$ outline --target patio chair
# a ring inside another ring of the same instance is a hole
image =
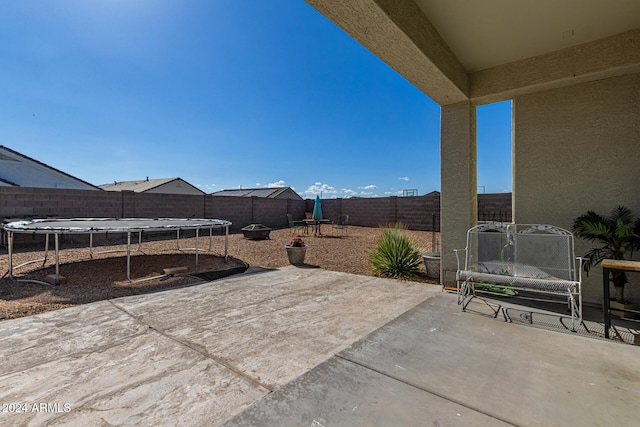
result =
[[[340,216],[337,223],[333,224],[333,228],[335,233],[339,231],[344,235],[346,235],[348,224],[349,215],[340,215]]]
[[[297,231],[299,230],[301,232],[306,228],[306,224],[302,221],[298,221],[294,220],[291,214],[287,214],[288,222],[290,230],[292,234]]]

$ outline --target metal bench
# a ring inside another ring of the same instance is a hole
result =
[[[511,295],[539,301],[566,302],[571,312],[571,330],[575,331],[576,321],[582,322],[581,267],[582,259],[575,257],[573,233],[553,225],[528,224],[485,223],[472,228],[467,233],[467,247],[463,250],[455,250],[458,266],[456,277],[458,301],[464,312],[471,300],[479,294],[491,297],[502,297]],[[500,310],[499,306],[495,311],[496,318]],[[464,260],[460,258],[464,251]]]

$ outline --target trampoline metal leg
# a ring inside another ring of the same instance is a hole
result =
[[[50,283],[42,281],[37,280],[25,279],[20,279],[16,278],[13,274],[13,255],[14,233],[11,231],[7,230],[8,248],[8,255],[9,261],[8,270],[9,280],[19,283],[32,283],[47,286],[55,286]],[[45,264],[47,259],[47,253],[49,238],[49,234],[47,233],[45,238],[46,244],[45,251],[45,255],[43,259],[42,258],[43,263],[42,268]],[[41,261],[41,259],[26,262],[15,267],[15,268],[19,268],[25,265]],[[56,255],[56,263],[57,279],[56,283],[60,282],[59,281],[58,264],[58,258]],[[57,233],[56,235],[56,244],[57,242]]]
[[[131,236],[131,232],[127,232],[127,279],[131,282],[133,282],[130,275],[130,252]]]
[[[229,261],[228,260],[228,239],[229,231],[229,227],[228,224],[225,228],[225,247],[224,251],[225,257],[225,262]]]
[[[42,267],[44,267],[46,263],[48,254],[49,242],[49,234],[48,232],[45,236],[45,251],[43,259]]]
[[[57,232],[54,236],[55,244],[55,260],[56,280],[56,284],[60,284],[59,260],[59,235]]]
[[[199,262],[198,251],[199,253],[199,229],[196,229],[195,251],[195,271],[198,272]]]
[[[12,260],[13,250],[12,252],[13,244],[13,234],[12,230],[7,232],[8,243],[8,247],[9,267],[9,276],[10,280],[14,280],[13,273],[13,264]]]

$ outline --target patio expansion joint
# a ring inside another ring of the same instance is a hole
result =
[[[201,346],[177,338],[169,334],[165,331],[143,321],[140,317],[133,314],[124,308],[112,301],[109,301],[114,307],[126,314],[140,324],[147,327],[151,331],[155,332],[173,342],[186,347],[204,357],[211,360],[215,363],[224,367],[248,383],[255,387],[261,388],[270,393],[274,391],[271,387],[258,381],[252,377],[239,370],[222,359],[208,352]]]
[[[493,414],[489,413],[482,409],[442,394],[438,392],[416,384],[398,377],[394,376],[363,363],[339,354],[334,356],[346,362],[351,363],[360,367],[404,384],[408,386],[430,394],[468,409],[507,424],[515,426],[519,425],[514,422]]]
[[[0,374],[0,378],[6,377],[26,371],[47,364],[61,361],[65,359],[82,357],[84,355],[90,354],[111,348],[127,342],[133,338],[144,334],[146,331],[130,334],[127,337],[116,340],[109,343],[92,347],[88,349],[85,349],[63,354],[56,358],[48,359],[46,361],[23,365],[16,370],[3,372]]]

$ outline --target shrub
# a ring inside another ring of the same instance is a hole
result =
[[[393,278],[403,278],[418,275],[420,271],[419,267],[422,261],[422,252],[412,240],[406,236],[405,230],[405,226],[401,224],[395,224],[381,228],[381,235],[377,242],[377,245],[368,252],[367,256],[374,272],[379,276]]]
[[[632,257],[634,250],[640,249],[640,217],[634,219],[632,212],[624,206],[616,206],[607,217],[590,211],[576,218],[572,229],[576,237],[597,243],[598,246],[590,250],[584,257],[585,261],[583,267],[587,275],[591,268],[607,258],[619,260],[624,260]],[[611,278],[616,289],[616,301],[624,303],[624,287],[627,282],[627,277],[624,271],[611,271]]]

